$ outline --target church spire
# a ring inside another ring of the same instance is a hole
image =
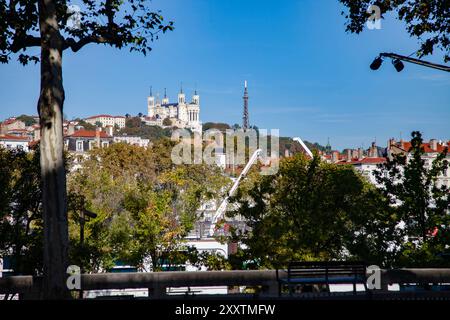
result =
[[[165,87],[164,89],[164,96],[161,103],[162,104],[164,105],[169,104],[169,99],[167,97],[167,92]]]
[[[153,96],[152,91],[152,86],[150,86],[150,97],[152,97]]]
[[[186,103],[185,98],[185,94],[183,92],[183,88],[182,83],[181,81],[180,88],[180,93],[178,95],[178,103],[180,104],[184,104]]]
[[[331,154],[331,148],[332,150],[330,143],[330,139],[328,136],[327,143],[327,144],[325,148],[325,153],[327,154]]]

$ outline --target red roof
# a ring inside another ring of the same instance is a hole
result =
[[[8,118],[10,119],[6,119],[2,124],[3,125],[8,125],[20,120],[16,119],[17,118]]]
[[[442,144],[438,143],[437,142],[437,146],[436,150],[434,150],[430,147],[430,143],[423,143],[422,146],[423,147],[425,152],[428,153],[433,153],[437,152],[439,153],[443,152],[446,146],[445,143]],[[411,142],[407,142],[403,141],[398,143],[399,145],[397,146],[404,150],[409,152],[409,151],[411,148]],[[450,142],[448,142],[447,144],[447,148],[448,146],[450,149]]]
[[[73,133],[73,134],[67,136],[72,137],[80,137],[91,138],[95,138],[97,132],[93,130],[87,130],[81,129],[83,130],[78,130]],[[99,131],[101,139],[102,138],[110,138],[110,137],[107,133],[103,131]]]
[[[386,158],[382,157],[367,157],[360,160],[358,158],[354,158],[350,160],[352,161],[346,161],[346,160],[338,162],[338,164],[353,164],[351,165],[360,164],[377,164],[386,162]]]
[[[105,114],[101,114],[99,115],[92,116],[85,118],[87,119],[91,119],[103,117],[116,118],[125,118],[125,116],[113,116]]]
[[[27,141],[30,139],[27,137],[17,136],[11,135],[7,135],[7,134],[5,135],[0,135],[0,140],[8,140],[23,141]]]
[[[91,116],[86,118],[86,119],[90,119],[102,117],[113,117],[110,115],[105,114],[101,114],[99,115]]]
[[[29,130],[25,129],[12,129],[8,131],[12,132],[26,132]]]

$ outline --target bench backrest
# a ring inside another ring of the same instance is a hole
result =
[[[303,262],[295,261],[289,263],[288,270],[288,278],[319,277],[323,277],[327,278],[349,276],[362,277],[366,277],[366,264],[363,262],[352,261],[350,262],[345,261],[311,262]]]

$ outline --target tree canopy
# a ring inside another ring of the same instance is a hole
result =
[[[357,1],[351,0],[338,0],[345,6],[347,10],[342,12],[347,20],[346,31],[353,33],[358,33],[362,32],[368,19],[374,12],[367,11],[371,5],[375,5],[379,7],[383,18],[389,13],[396,15],[397,19],[405,23],[406,29],[410,36],[418,39],[420,47],[417,53],[420,58],[433,53],[436,48],[441,49],[444,53],[444,62],[450,61],[450,41],[449,37],[450,31],[450,6],[448,0],[361,0]]]
[[[235,212],[247,218],[249,230],[240,235],[236,235],[237,241],[241,241],[248,248],[239,253],[249,261],[253,261],[255,267],[275,267],[286,266],[290,260],[326,260],[346,257],[345,247],[346,235],[351,232],[351,218],[363,214],[361,204],[364,200],[364,195],[371,187],[351,167],[322,163],[317,156],[311,162],[303,154],[299,153],[292,157],[283,159],[280,164],[280,171],[274,176],[257,176],[255,172],[252,179],[248,180],[240,189],[234,200],[239,202],[239,209]]]
[[[130,51],[136,51],[146,54],[151,50],[150,43],[158,37],[158,33],[173,29],[173,22],[165,22],[160,12],[151,9],[147,0],[129,0],[125,1],[115,0],[98,1],[82,0],[79,2],[79,10],[74,10],[67,1],[53,1],[59,30],[62,37],[62,50],[71,49],[74,53],[90,43],[103,44],[118,48],[129,47]],[[34,0],[26,1],[0,1],[0,13],[2,17],[0,25],[0,62],[6,63],[11,59],[11,53],[19,53],[18,59],[23,64],[33,61],[38,62],[40,57],[28,54],[27,49],[31,47],[40,47],[42,39],[39,35],[39,27],[40,1]]]
[[[419,266],[447,264],[445,257],[450,257],[450,189],[446,184],[439,183],[438,178],[443,176],[450,167],[447,158],[448,148],[444,148],[433,160],[426,157],[421,132],[412,132],[411,148],[404,153],[393,153],[386,163],[380,166],[376,174],[376,179],[381,185],[381,191],[394,209],[398,222],[403,222],[399,231],[404,240],[398,244],[400,253],[398,260],[398,265]]]
[[[0,257],[9,257],[12,263],[12,267],[15,275],[25,274],[38,275],[42,275],[42,239],[43,235],[42,231],[43,225],[42,216],[41,193],[41,183],[39,159],[39,150],[30,154],[19,150],[10,150],[0,147]]]
[[[244,245],[229,261],[234,268],[269,268],[285,266],[292,260],[356,259],[388,268],[395,267],[434,267],[448,265],[450,242],[450,195],[448,187],[437,180],[449,169],[446,148],[432,161],[425,156],[420,132],[412,132],[411,149],[405,154],[394,154],[386,163],[379,166],[376,175],[379,187],[372,184],[349,165],[322,163],[317,156],[310,160],[300,153],[281,160],[279,172],[274,176],[260,176],[255,169],[247,177],[232,200],[239,205],[227,214],[238,214],[246,218],[248,228],[244,230],[232,230],[231,239]]]
[[[180,257],[180,252],[186,251],[183,238],[193,227],[198,218],[197,210],[202,202],[220,197],[221,191],[227,180],[216,166],[198,165],[189,166],[185,165],[175,166],[170,159],[170,147],[172,143],[166,139],[156,142],[150,149],[121,143],[117,143],[105,149],[97,149],[91,152],[89,159],[85,161],[82,168],[69,175],[70,221],[70,231],[72,246],[72,258],[89,271],[97,271],[106,270],[119,261],[137,266],[144,271],[150,263],[152,270],[161,270],[164,264],[174,264],[178,261],[186,262],[186,257]],[[84,207],[98,214],[97,218],[86,223],[85,245],[79,247],[79,212]]]

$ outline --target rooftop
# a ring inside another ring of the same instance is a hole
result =
[[[7,135],[0,135],[0,140],[7,141],[29,141],[29,138],[27,137],[11,135],[5,134]]]
[[[114,116],[105,114],[101,114],[99,115],[91,116],[84,119],[88,119],[103,118],[101,117],[106,118],[125,118],[125,116]]]
[[[91,138],[95,138],[97,134],[97,131],[91,130],[87,130],[83,129],[81,130],[75,131],[73,134],[69,135],[66,136],[71,137],[76,137]],[[109,138],[112,136],[109,136],[106,132],[102,131],[98,131],[100,136],[100,138]]]

